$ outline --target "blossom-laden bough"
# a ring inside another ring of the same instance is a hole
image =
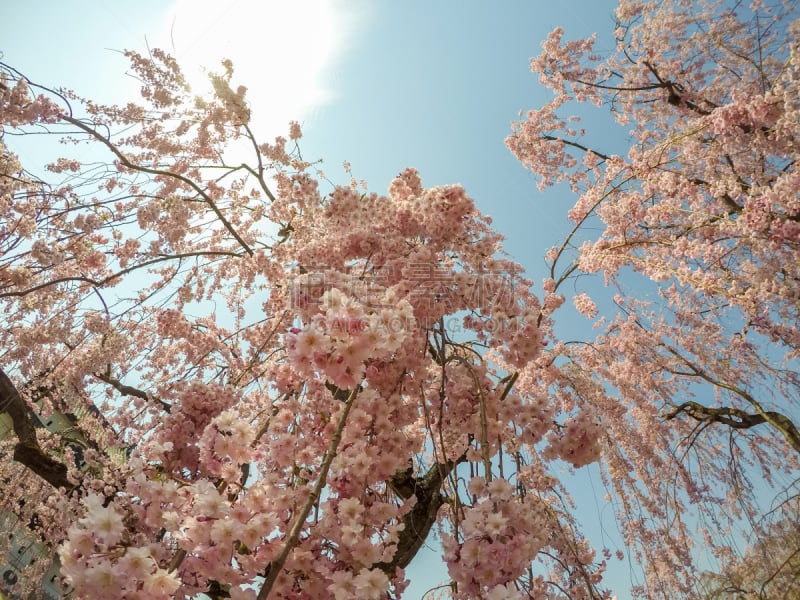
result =
[[[689,0],[656,1],[620,0],[616,13],[616,50],[593,38],[567,41],[563,29],[553,31],[530,66],[554,98],[517,124],[506,145],[539,178],[543,189],[564,182],[577,198],[568,215],[575,227],[563,244],[547,253],[552,275],[546,286],[557,294],[589,273],[599,273],[616,289],[617,316],[598,309],[603,295],[593,298],[579,288],[574,307],[594,321],[601,334],[555,346],[549,354],[562,368],[562,385],[603,412],[605,432],[614,443],[603,454],[603,472],[629,543],[645,568],[639,595],[649,598],[701,597],[702,580],[697,561],[724,571],[734,559],[743,535],[756,545],[770,532],[769,503],[796,496],[800,435],[798,416],[800,393],[800,172],[797,167],[800,135],[800,18],[797,2]],[[580,104],[609,108],[624,131],[620,152],[579,126],[580,119],[568,114]],[[794,572],[762,573],[764,580],[748,582],[741,590],[775,597],[795,597],[799,593]]]
[[[0,401],[15,431],[3,461],[4,509],[13,508],[59,558],[76,597],[384,598],[401,596],[407,584],[405,568],[435,530],[452,580],[442,591],[454,598],[603,598],[604,560],[579,533],[555,467],[598,465],[643,578],[633,593],[646,598],[694,598],[716,580],[700,571],[696,558],[731,563],[743,528],[756,536],[774,531],[761,517],[766,483],[795,496],[798,461],[798,305],[800,209],[797,168],[800,53],[796,3],[620,0],[615,51],[595,57],[593,39],[566,42],[559,28],[531,64],[555,99],[520,122],[507,145],[547,186],[564,180],[576,194],[572,233],[546,256],[552,268],[538,299],[516,265],[502,256],[499,237],[460,185],[425,189],[413,168],[401,172],[383,196],[344,186],[322,193],[318,173],[298,152],[299,125],[272,143],[259,142],[244,87],[232,88],[232,65],[212,77],[213,94],[196,100],[173,59],[161,52],[130,56],[145,103],[109,107],[37,86],[6,65],[0,90],[3,137],[0,189],[0,301],[3,307]],[[631,132],[626,157],[600,147],[562,115],[574,101],[607,106]],[[74,145],[43,174],[24,169],[7,139],[32,133],[63,133]],[[797,593],[790,551],[762,568],[735,572],[738,591],[789,597]],[[601,330],[582,339],[557,340],[554,318],[571,284],[574,306]],[[619,290],[614,314],[582,282],[597,271]]]
[[[75,598],[182,598],[200,594],[236,598],[399,598],[407,585],[405,569],[436,527],[441,533],[453,598],[511,597],[607,598],[600,585],[604,564],[576,531],[566,495],[549,471],[549,462],[563,459],[578,467],[597,460],[601,441],[600,413],[552,401],[541,382],[550,372],[541,350],[550,340],[550,319],[516,264],[501,255],[501,238],[459,185],[425,189],[415,169],[403,170],[383,196],[340,186],[323,195],[312,166],[298,152],[299,125],[270,144],[256,140],[244,87],[231,88],[232,66],[212,77],[213,94],[199,99],[190,93],[173,58],[156,50],[149,57],[128,52],[144,103],[110,107],[39,86],[4,64],[0,101],[4,136],[50,133],[64,138],[74,157],[55,160],[42,174],[20,164],[11,144],[3,142],[0,242],[2,406],[13,422],[14,463],[6,452],[4,508],[39,517],[35,532],[56,554]],[[68,428],[38,427],[64,414],[72,417]],[[36,564],[21,585],[36,587]]]

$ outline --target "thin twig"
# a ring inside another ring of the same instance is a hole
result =
[[[358,393],[360,387],[356,386],[350,393],[346,401],[329,446],[323,458],[318,477],[313,489],[295,520],[281,553],[276,560],[270,563],[268,573],[263,585],[258,594],[257,600],[267,600],[274,584],[282,570],[289,555],[296,545],[301,531],[312,508],[319,498],[326,484],[327,475],[332,462],[336,455],[349,412]]]

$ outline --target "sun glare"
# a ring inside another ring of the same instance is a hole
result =
[[[307,0],[300,2],[237,0],[222,2],[211,0],[177,0],[172,11],[167,16],[159,42],[177,58],[194,91],[199,93],[209,89],[207,73],[222,72],[221,61],[229,58],[234,64],[234,85],[247,85],[249,102],[253,110],[253,124],[259,138],[268,139],[277,135],[287,135],[289,121],[306,122],[313,117],[314,110],[333,98],[336,92],[336,80],[330,74],[352,38],[363,10],[357,19],[352,3],[347,5],[340,0]]]

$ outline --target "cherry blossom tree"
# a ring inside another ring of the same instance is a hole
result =
[[[556,473],[597,464],[618,512],[623,534],[646,577],[634,592],[649,598],[694,597],[707,581],[696,546],[721,563],[734,561],[736,531],[747,525],[758,537],[761,483],[777,485],[796,477],[800,447],[797,427],[800,206],[796,168],[800,62],[795,4],[620,0],[615,52],[595,57],[594,39],[564,42],[562,30],[553,32],[531,64],[555,99],[518,123],[507,145],[546,187],[563,182],[574,191],[573,232],[547,255],[551,272],[537,297],[518,265],[501,255],[501,238],[459,185],[426,189],[415,169],[404,169],[383,195],[327,184],[299,151],[300,126],[269,143],[257,138],[245,87],[235,87],[231,63],[211,77],[211,93],[191,94],[174,60],[164,52],[127,53],[142,89],[140,102],[114,107],[36,84],[8,65],[0,65],[0,296],[5,326],[0,329],[0,404],[15,433],[2,448],[2,509],[16,511],[57,559],[75,598],[400,598],[408,583],[405,569],[431,534],[437,532],[451,581],[442,591],[452,598],[608,598],[602,579],[611,550],[594,548],[578,531],[571,498]],[[606,106],[631,133],[625,157],[594,144],[568,114],[575,102]],[[573,303],[598,329],[582,339],[558,339],[553,323],[574,281]],[[577,276],[600,272],[618,292],[612,312]],[[23,142],[53,155],[46,170],[19,161]],[[14,592],[35,588],[44,565],[33,564]]]
[[[552,32],[531,66],[554,99],[519,122],[506,144],[524,165],[539,177],[542,189],[564,183],[578,199],[568,213],[575,227],[563,244],[548,251],[551,277],[544,286],[556,295],[575,288],[574,305],[601,331],[593,338],[559,342],[543,354],[561,367],[550,386],[586,410],[603,414],[603,474],[628,539],[646,570],[640,593],[649,598],[674,598],[693,594],[697,570],[696,539],[724,565],[734,559],[735,531],[752,526],[756,536],[766,488],[789,485],[788,493],[795,494],[800,442],[798,427],[800,346],[800,172],[797,167],[800,135],[800,17],[797,2],[747,2],[621,0],[617,9],[616,50],[603,53],[595,38],[566,42],[561,28]],[[606,148],[580,126],[577,105],[607,109],[629,133],[624,156]],[[616,289],[617,313],[598,313],[599,298],[592,299],[577,276],[602,272],[606,284]]]
[[[112,107],[36,84],[8,65],[1,65],[2,165],[0,172],[0,300],[5,325],[0,330],[0,404],[15,432],[2,451],[3,509],[16,511],[59,560],[62,574],[78,598],[399,598],[408,584],[405,569],[434,529],[440,536],[453,598],[608,598],[600,583],[606,563],[577,531],[567,494],[551,472],[552,464],[588,465],[599,458],[600,417],[594,410],[551,400],[546,386],[558,376],[541,349],[553,343],[549,313],[556,296],[538,300],[517,264],[501,256],[501,238],[459,185],[425,189],[416,170],[404,169],[383,196],[340,185],[329,190],[298,151],[299,125],[292,123],[288,136],[262,143],[253,132],[246,88],[233,86],[231,63],[211,78],[213,92],[198,97],[189,91],[174,59],[161,51],[146,56],[129,52],[133,72],[141,80],[141,102]],[[19,162],[13,135],[55,156],[45,171]],[[35,590],[42,566],[32,565],[13,593]],[[69,426],[42,428],[57,417]],[[55,149],[46,140],[54,136],[66,144]]]
[[[727,598],[795,598],[800,592],[800,527],[797,498],[793,497],[767,515],[761,536],[752,543],[741,560],[727,566],[721,573],[705,573],[701,597],[705,600],[715,600]]]

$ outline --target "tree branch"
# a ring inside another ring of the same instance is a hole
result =
[[[688,359],[675,349],[669,346],[665,346],[666,350],[686,365],[692,371],[687,375],[699,377],[715,386],[729,391],[739,396],[754,408],[762,419],[782,434],[784,438],[796,452],[800,453],[800,431],[792,420],[781,413],[765,410],[759,402],[748,392],[735,385],[716,379]],[[726,422],[708,411],[714,411],[719,409],[710,409],[699,404],[689,401],[680,406],[694,409],[713,417],[712,422]],[[732,408],[723,410],[738,411],[738,414],[731,413],[726,416],[740,418],[748,414],[739,409]],[[760,423],[754,423],[741,427],[730,426],[736,428],[748,428]],[[691,411],[687,411],[688,415],[693,416]],[[668,420],[676,415],[667,416]],[[749,415],[754,418],[757,415]],[[742,422],[748,422],[747,418]]]
[[[574,147],[587,153],[591,153],[596,155],[603,160],[606,161],[610,160],[610,156],[592,149],[579,143],[555,136],[547,135],[542,135],[541,139],[548,141],[553,141],[560,142],[566,145]]]
[[[375,563],[371,567],[381,569],[390,577],[394,576],[397,567],[406,568],[425,542],[433,525],[436,521],[439,509],[446,500],[440,491],[445,479],[455,467],[466,459],[466,454],[453,461],[448,461],[444,464],[434,464],[422,477],[414,478],[411,470],[397,472],[389,483],[392,490],[405,500],[416,495],[417,502],[410,512],[403,517],[404,528],[399,536],[396,551],[391,561]]]
[[[66,114],[62,114],[60,118],[79,128],[105,145],[118,159],[124,167],[135,171],[177,179],[194,190],[210,207],[220,221],[238,243],[250,256],[255,255],[253,251],[237,232],[232,225],[225,217],[217,205],[197,183],[181,174],[166,170],[156,169],[133,163],[111,142],[85,123]]]
[[[694,401],[688,401],[676,407],[669,413],[665,415],[665,420],[671,420],[683,413],[698,421],[715,422],[723,424],[735,429],[748,429],[763,423],[768,423],[777,429],[783,434],[787,441],[800,454],[800,433],[792,421],[784,415],[775,411],[763,411],[755,414],[733,407],[706,407]]]
[[[138,263],[111,274],[101,279],[94,279],[84,276],[68,276],[55,279],[41,283],[20,291],[12,291],[0,293],[0,298],[5,297],[22,297],[45,288],[63,283],[74,282],[82,282],[87,283],[95,288],[101,287],[114,280],[122,277],[134,271],[159,263],[172,260],[179,260],[185,258],[204,256],[229,256],[237,258],[242,255],[236,253],[223,251],[206,251],[202,252],[193,252],[159,256],[150,260]]]
[[[304,505],[296,516],[291,530],[288,535],[280,555],[268,566],[265,580],[257,596],[257,600],[266,600],[289,555],[296,545],[301,531],[312,508],[318,500],[325,486],[329,469],[337,453],[349,412],[358,393],[360,387],[356,387],[350,393],[345,403],[329,446],[323,458],[317,480]]]
[[[4,371],[0,368],[0,410],[9,414],[12,420],[14,432],[19,440],[14,449],[13,459],[22,464],[56,488],[72,489],[73,485],[67,478],[68,469],[64,464],[45,454],[39,445],[32,417],[32,412]]]
[[[172,408],[170,404],[137,388],[124,384],[119,380],[107,374],[100,372],[94,374],[95,377],[110,385],[123,395],[137,397],[146,400],[153,400],[159,403],[164,410],[168,413],[170,413]]]

